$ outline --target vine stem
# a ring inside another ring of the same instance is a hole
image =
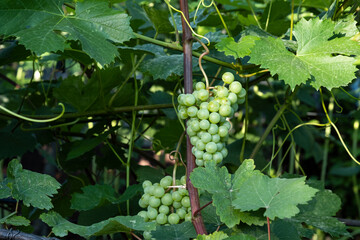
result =
[[[187,0],[180,0],[180,8],[183,13],[181,16],[182,25],[183,33],[183,42],[184,64],[184,85],[185,93],[192,93],[193,89],[192,70],[192,39],[193,41],[192,33],[186,22],[190,21],[189,20],[189,16],[188,5]],[[187,169],[186,184],[189,194],[191,206],[192,216],[192,222],[197,233],[198,234],[207,234],[201,213],[195,216],[195,212],[197,212],[200,207],[200,203],[199,198],[198,191],[192,184],[189,177],[191,173],[195,167],[195,158],[191,150],[192,146],[188,134],[186,139],[187,147],[186,155],[187,159]],[[183,18],[187,18],[187,20]]]
[[[267,217],[267,222],[268,236],[268,240],[271,240],[271,235],[270,224],[269,217]]]

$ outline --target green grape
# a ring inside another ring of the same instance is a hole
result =
[[[209,115],[209,119],[211,123],[216,124],[220,122],[220,117],[219,113],[215,112],[213,112]]]
[[[220,141],[221,139],[219,135],[218,134],[214,134],[213,136],[212,134],[212,140],[211,141],[215,143],[221,142]]]
[[[238,94],[238,98],[242,99],[245,98],[246,94],[246,91],[243,87],[240,92]]]
[[[193,120],[189,125],[194,132],[196,132],[200,131],[200,122],[197,120]]]
[[[158,198],[154,196],[151,196],[149,202],[149,206],[154,207],[152,208],[156,208],[160,206],[161,202],[162,201]]]
[[[152,184],[149,180],[145,180],[142,184],[143,189],[145,189],[147,187],[152,186]]]
[[[209,110],[208,112],[207,108],[203,108],[201,109],[197,112],[197,116],[198,118],[203,120],[204,119],[208,119],[209,115]]]
[[[181,201],[182,197],[178,191],[174,191],[172,194],[172,197],[173,201]]]
[[[192,146],[192,154],[193,154],[198,150],[195,145],[193,148]]]
[[[198,93],[197,98],[202,101],[203,101],[203,102],[208,100],[209,96],[209,92],[207,90],[203,89],[199,90]]]
[[[207,152],[205,152],[203,156],[204,161],[211,161],[212,159],[212,154]]]
[[[144,203],[142,199],[139,199],[138,205],[142,208],[146,208],[148,205]]]
[[[173,207],[177,209],[182,207],[182,206],[181,202],[177,201],[174,201],[172,205]]]
[[[180,94],[177,99],[180,106],[181,105],[185,105],[184,102],[184,100],[185,94]]]
[[[179,190],[178,190],[180,195],[183,196],[188,195],[188,192],[186,188],[179,188]]]
[[[192,136],[190,139],[190,141],[192,145],[196,145],[196,143],[200,138],[197,136]]]
[[[170,176],[166,176],[160,180],[160,185],[164,188],[166,188],[172,185],[172,177]]]
[[[147,240],[151,240],[152,237],[151,232],[152,231],[144,231],[143,234],[144,239]]]
[[[197,107],[193,106],[191,106],[187,108],[187,115],[190,117],[195,117],[197,115],[197,111],[198,111]]]
[[[220,150],[224,149],[224,144],[220,142],[215,144],[217,145],[217,151],[222,151]]]
[[[210,126],[208,130],[207,129],[208,133],[209,133],[213,135],[213,134],[217,134],[218,132],[218,126],[215,124],[210,124]]]
[[[184,99],[184,103],[186,106],[190,106],[194,105],[196,100],[194,96],[191,94],[186,94],[185,98]]]
[[[209,129],[210,125],[210,122],[207,120],[201,120],[199,124],[199,125],[202,130],[206,130]],[[212,114],[211,112],[210,116],[211,118],[211,114]],[[211,121],[211,120],[209,117],[210,121]]]
[[[192,212],[188,212],[185,216],[185,219],[183,220],[187,221],[191,221],[192,220],[191,213]]]
[[[151,195],[146,193],[141,197],[141,199],[143,204],[148,205],[149,203],[149,202]]]
[[[213,159],[216,163],[220,163],[223,159],[223,154],[222,156],[221,152],[217,152],[213,154]]]
[[[169,215],[168,218],[168,222],[171,224],[178,224],[180,220],[180,218],[178,214],[174,213],[173,213]]]
[[[155,187],[153,194],[155,197],[161,198],[165,193],[165,191],[163,187],[159,186],[157,187]]]
[[[211,112],[216,112],[218,111],[220,107],[220,103],[218,101],[214,100],[212,102],[211,100],[208,104],[208,110]]]
[[[204,89],[205,89],[206,85],[202,82],[197,82],[195,86],[195,89],[199,91],[199,90]]]
[[[168,206],[169,206],[173,203],[172,194],[168,193],[166,193],[163,197],[162,195],[161,202],[162,204]]]
[[[206,131],[202,130],[203,131],[199,131],[197,134],[197,135],[200,139],[202,137],[205,132],[206,134]]]
[[[161,213],[160,212],[156,218],[156,221],[157,223],[162,225],[167,223],[167,216],[165,214]]]
[[[178,114],[181,119],[187,119],[188,118],[187,111],[186,109],[179,109]]]
[[[228,154],[228,150],[226,148],[222,148],[220,151],[224,159],[225,158],[226,158]]]
[[[204,166],[204,160],[196,158],[195,162],[197,166],[200,166],[198,167]]]
[[[176,210],[176,213],[179,215],[180,219],[184,219],[186,214],[187,214],[186,210],[184,208],[180,208]]]
[[[217,97],[222,98],[226,98],[228,96],[229,92],[227,88],[225,87],[218,87],[217,91],[216,93]]]
[[[190,137],[198,135],[197,134],[197,132],[193,131],[191,127],[192,126],[188,126],[186,130],[187,133]]]
[[[148,221],[149,219],[147,215],[147,212],[143,210],[137,213],[139,214],[136,214],[140,216],[145,219],[144,220],[144,221]]]
[[[196,142],[196,148],[199,150],[204,150],[205,148],[205,144],[200,138],[200,140]]]
[[[228,98],[228,99],[231,103],[232,104],[238,103],[237,102],[238,98],[236,94],[232,92],[230,93],[229,94],[227,98]],[[188,114],[190,117],[189,111]]]
[[[159,213],[167,214],[171,211],[170,210],[169,206],[163,205],[162,204],[159,208]]]
[[[222,80],[225,82],[223,83],[230,84],[234,81],[234,75],[230,72],[225,72],[222,76]]]
[[[232,82],[229,86],[229,90],[234,93],[236,94],[240,93],[240,92],[242,88],[242,86],[240,82],[236,81]]]
[[[231,123],[228,121],[224,122],[221,126],[225,126],[229,131],[231,127]]]
[[[231,107],[228,105],[223,104],[220,106],[219,113],[221,116],[226,117],[230,115],[231,113]]]
[[[219,129],[218,133],[220,137],[224,137],[228,135],[228,128],[225,126],[220,126]]]
[[[235,112],[238,110],[239,106],[236,102],[235,104],[232,104],[231,107]]]
[[[208,102],[201,102],[199,108],[202,109],[207,109],[208,107]]]
[[[201,141],[205,144],[211,141],[211,134],[207,132],[205,133],[201,136]]]
[[[181,201],[182,206],[187,208],[188,207],[192,206],[190,204],[190,198],[187,196],[185,196]]]
[[[180,181],[182,185],[186,185],[186,177],[184,174],[180,179]]]
[[[194,154],[194,156],[198,159],[202,159],[204,152],[204,151],[197,150]]]
[[[212,142],[210,142],[206,144],[206,150],[208,153],[212,153],[212,154],[216,152],[217,151],[217,147],[216,143]]]
[[[238,99],[237,103],[239,104],[243,104],[245,102],[245,98],[241,98],[239,99]]]
[[[156,219],[156,218],[158,214],[157,210],[155,208],[149,207],[148,206],[147,215],[150,220]]]

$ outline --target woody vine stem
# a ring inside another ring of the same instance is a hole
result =
[[[184,87],[185,93],[192,93],[193,89],[192,70],[192,39],[193,41],[192,33],[185,20],[184,17],[188,20],[186,21],[189,22],[189,13],[187,0],[180,0],[180,8],[183,13],[181,17],[183,33],[182,39],[183,43],[184,63]],[[192,147],[188,134],[186,138],[187,147],[187,151],[186,155],[187,159],[187,176],[186,183],[189,194],[191,206],[192,216],[192,222],[197,233],[198,234],[207,234],[201,213],[195,215],[196,212],[199,212],[200,206],[198,191],[192,184],[189,178],[191,173],[195,167],[195,158],[192,153],[191,149]]]

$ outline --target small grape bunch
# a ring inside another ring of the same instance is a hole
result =
[[[177,224],[183,221],[191,221],[191,214],[190,201],[188,191],[184,188],[171,188],[173,180],[171,176],[166,176],[158,183],[153,184],[148,180],[144,181],[142,185],[144,190],[144,194],[142,196],[139,201],[139,206],[142,208],[146,208],[146,212],[145,210],[139,212],[138,215],[142,217],[147,221],[155,221],[158,225],[173,224]],[[184,175],[180,180],[176,180],[176,185],[185,185],[186,180]]]
[[[204,166],[206,162],[212,161],[219,163],[228,155],[228,151],[225,146],[231,125],[228,119],[231,118],[238,109],[238,105],[244,103],[246,92],[239,81],[234,81],[234,74],[227,72],[221,76],[224,84],[207,89],[203,82],[196,83],[195,90],[192,94],[180,94],[178,97],[178,114],[181,119],[187,119],[187,126],[186,130],[193,146],[192,152],[196,158],[196,164],[199,166]]]

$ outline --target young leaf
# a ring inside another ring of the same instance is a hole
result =
[[[75,15],[68,15],[64,13],[62,6],[64,1],[60,0],[49,1],[45,0],[29,0],[21,2],[8,0],[4,0],[0,7],[0,21],[8,23],[0,25],[0,32],[6,36],[15,36],[19,38],[19,42],[29,49],[39,55],[46,52],[53,51],[64,51],[67,40],[79,40],[82,45],[82,49],[102,65],[112,62],[115,56],[119,55],[116,47],[105,39],[120,43],[126,41],[133,37],[133,33],[130,25],[128,16],[108,7],[108,2],[96,0],[78,1],[75,7]]]
[[[5,217],[1,219],[0,218],[0,223],[14,226],[29,226],[31,222],[28,219],[24,218],[26,217],[13,215],[9,217]]]
[[[51,209],[53,206],[50,197],[57,193],[57,189],[59,189],[61,185],[52,177],[48,175],[38,173],[23,169],[21,164],[20,164],[19,160],[15,159],[9,163],[7,171],[8,177],[8,185],[11,190],[11,194],[14,199],[18,200],[22,200],[26,206],[32,206],[41,209]]]
[[[221,41],[215,45],[216,49],[219,51],[223,52],[227,56],[232,56],[235,58],[242,58],[250,54],[251,52],[251,48],[255,45],[255,41],[260,39],[260,38],[256,36],[249,35],[241,38],[239,42],[235,42],[233,38],[230,37],[221,39]]]
[[[311,78],[310,85],[317,89],[323,86],[329,89],[348,85],[355,77],[356,66],[354,65],[355,59],[349,55],[360,55],[360,46],[357,42],[350,40],[350,37],[336,37],[334,34],[335,30],[335,23],[330,20],[325,20],[313,19],[308,21],[302,18],[294,27],[294,34],[298,43],[298,49],[295,55],[287,50],[280,39],[268,38],[263,38],[255,42],[255,46],[250,50],[252,51],[250,55],[252,63],[259,64],[264,68],[268,68],[272,75],[278,74],[279,79],[283,80],[293,89],[298,85],[305,83]]]
[[[264,215],[271,219],[275,219],[275,217],[281,218],[288,218],[295,215],[300,211],[297,207],[298,204],[302,204],[308,202],[315,194],[318,190],[305,185],[305,177],[301,178],[288,179],[270,178],[265,175],[253,175],[244,182],[241,187],[240,190],[235,193],[236,198],[233,202],[234,207],[243,211],[254,211],[262,208],[266,208]]]
[[[51,227],[52,227],[52,232],[57,236],[61,237],[65,236],[70,232],[82,236],[86,238],[93,236],[109,234],[121,232],[129,232],[132,230],[144,231],[147,230],[154,230],[156,224],[153,222],[145,222],[143,218],[139,216],[119,216],[112,218],[87,226],[78,225],[70,222],[55,212],[48,212],[40,215],[40,219]]]
[[[152,231],[151,234],[154,239],[161,239],[182,240],[186,240],[194,238],[197,235],[195,230],[191,222],[182,222],[184,223],[174,225],[162,226],[158,226],[156,227],[156,231]]]
[[[89,210],[94,208],[98,206],[107,201],[110,202],[116,202],[117,199],[116,196],[115,190],[109,185],[100,185],[96,184],[98,185],[89,185],[82,188],[83,193],[75,193],[72,195],[71,204],[71,208],[76,210],[83,211]]]

